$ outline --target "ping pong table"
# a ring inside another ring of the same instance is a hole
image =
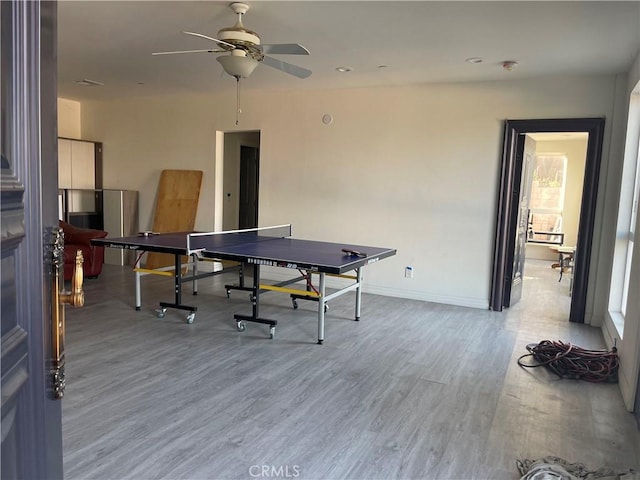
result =
[[[348,292],[355,291],[355,321],[361,320],[362,268],[396,254],[396,249],[378,247],[307,240],[291,238],[291,224],[278,226],[218,232],[187,232],[148,234],[126,237],[95,239],[91,243],[110,248],[128,249],[143,252],[156,252],[172,254],[174,258],[173,270],[175,293],[175,302],[160,302],[159,316],[163,316],[167,308],[176,308],[189,311],[188,323],[192,323],[197,307],[182,304],[181,296],[183,283],[197,279],[222,273],[223,271],[198,274],[196,264],[203,260],[229,260],[239,263],[239,284],[225,285],[228,297],[233,289],[249,291],[253,309],[250,315],[234,314],[238,331],[246,331],[246,321],[269,325],[269,336],[274,339],[277,320],[260,317],[260,294],[272,291],[290,294],[294,309],[298,300],[310,300],[318,303],[318,345],[324,342],[324,324],[327,302]],[[262,266],[275,267],[298,271],[292,278],[272,284],[261,284],[261,270]],[[193,258],[193,273],[187,277],[183,276],[183,255]],[[242,265],[247,264],[253,269],[252,285],[245,285]],[[327,293],[326,276],[346,280]],[[304,288],[292,288],[291,285],[304,282]],[[318,276],[317,287],[312,280],[313,274]],[[137,290],[136,299],[138,310],[139,294]],[[139,280],[137,276],[137,289],[139,288]]]

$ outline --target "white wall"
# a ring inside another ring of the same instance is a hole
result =
[[[295,237],[395,247],[399,254],[366,270],[366,292],[483,308],[488,306],[495,221],[495,212],[504,119],[607,117],[602,166],[606,176],[616,83],[615,76],[551,78],[533,80],[314,91],[245,93],[243,100],[243,117],[235,127],[235,95],[125,99],[108,103],[88,102],[82,107],[82,135],[104,142],[104,187],[140,191],[140,228],[149,229],[160,171],[177,166],[205,171],[196,225],[198,229],[213,230],[215,131],[259,130],[261,134],[261,159],[259,217],[261,225],[293,223]],[[414,279],[403,278],[406,264],[414,267]],[[326,126],[321,120],[323,113],[333,114],[333,124]],[[599,215],[610,214],[611,207],[599,206]]]
[[[80,102],[60,98],[57,100],[58,118],[58,137],[62,137],[76,139],[82,139],[81,134],[81,106]]]

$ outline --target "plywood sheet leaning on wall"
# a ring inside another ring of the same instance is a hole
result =
[[[157,195],[152,231],[160,233],[181,232],[193,231],[195,223],[203,172],[196,170],[162,170]],[[145,267],[151,269],[174,265],[174,255],[150,252],[148,255]],[[183,257],[183,262],[188,261],[187,257]]]

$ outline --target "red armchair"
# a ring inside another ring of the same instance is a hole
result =
[[[64,236],[64,280],[71,280],[73,276],[73,271],[75,264],[76,251],[81,249],[84,260],[83,267],[84,278],[97,278],[101,272],[104,261],[104,247],[91,245],[90,241],[95,238],[103,238],[107,236],[107,232],[100,230],[82,228],[76,227],[60,220],[58,225],[62,228]]]

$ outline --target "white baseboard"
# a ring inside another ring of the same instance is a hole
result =
[[[434,294],[428,292],[402,289],[398,289],[386,287],[369,283],[365,281],[362,288],[363,293],[369,293],[384,296],[429,302],[450,305],[483,309],[485,310],[489,308],[488,298],[476,298],[456,296],[449,296]],[[285,273],[283,269],[272,269],[262,268],[261,275],[264,280],[275,282],[284,281],[295,276],[295,272],[291,272]],[[326,276],[326,288],[338,288],[345,285],[346,280],[328,276]]]
[[[448,305],[483,309],[485,310],[489,308],[488,299],[484,298],[483,299],[467,297],[440,295],[427,292],[395,289],[368,284],[365,284],[363,288],[363,292],[386,296],[415,300]]]

